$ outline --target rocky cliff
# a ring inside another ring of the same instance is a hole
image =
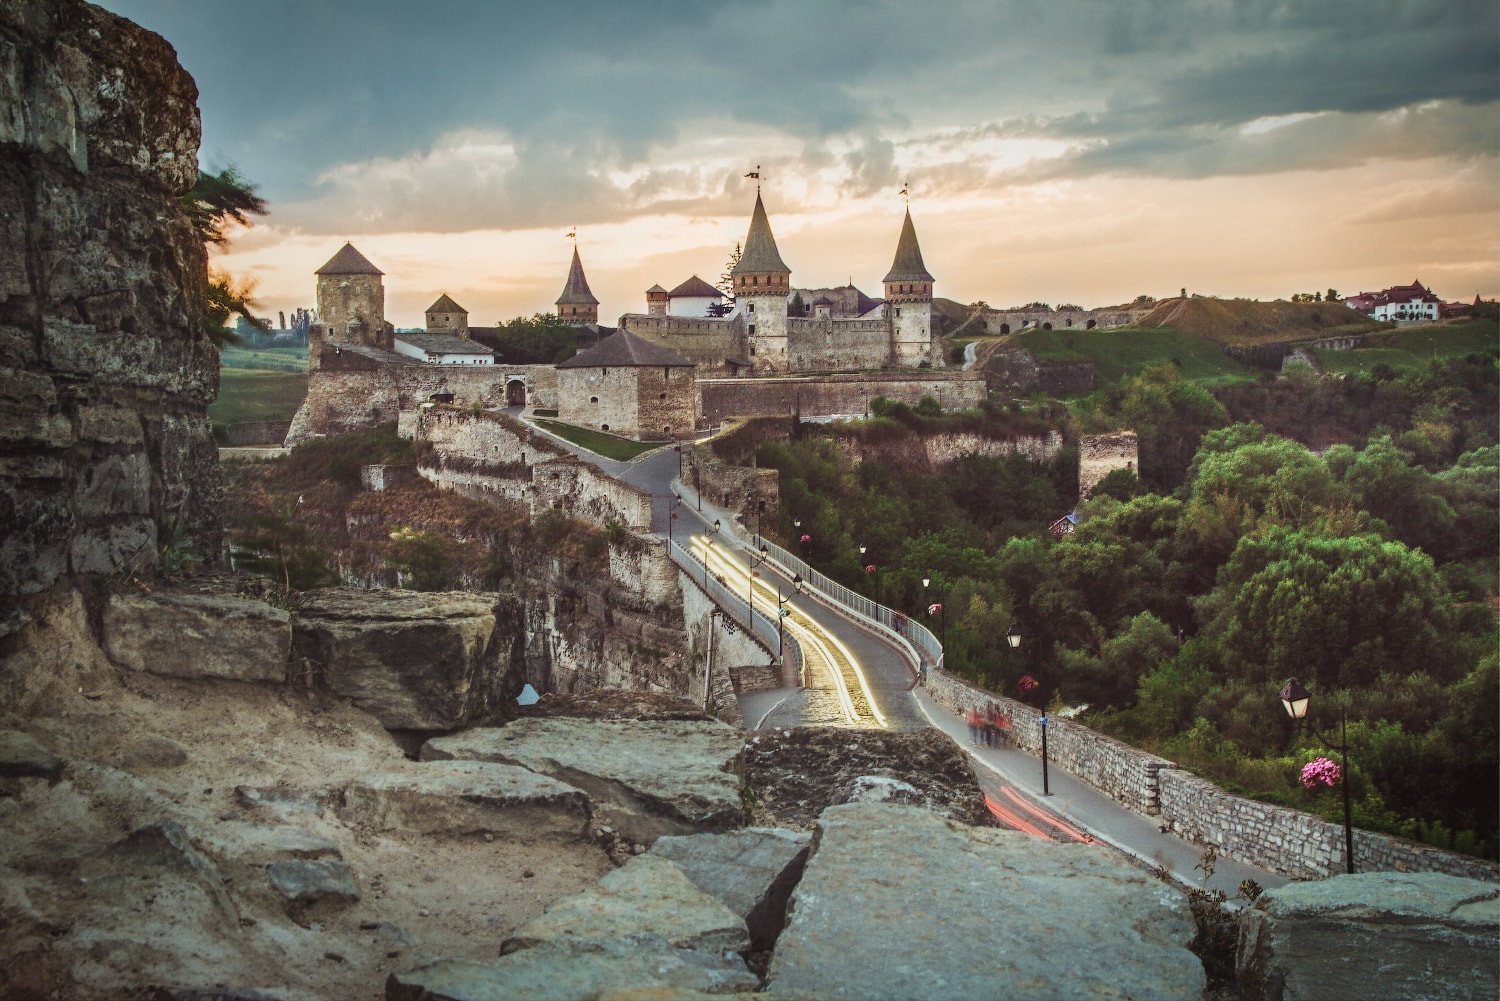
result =
[[[217,392],[217,357],[200,328],[206,253],[178,201],[196,178],[199,134],[196,87],[165,40],[103,10],[72,0],[0,3],[0,328],[0,609],[0,635],[14,631],[26,618],[17,597],[43,593],[69,573],[109,573],[132,559],[154,563],[158,548],[176,532],[212,556],[219,548],[217,459],[205,409]]]

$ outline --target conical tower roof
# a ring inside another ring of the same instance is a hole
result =
[[[347,241],[344,246],[324,265],[314,272],[320,275],[383,275],[382,271],[377,268]]]
[[[758,191],[749,229],[740,259],[730,273],[734,275],[774,273],[790,274],[790,268],[781,260],[761,197]]]
[[[910,213],[908,208],[906,212],[892,268],[882,281],[887,282],[934,281],[933,276],[926,270]]]
[[[439,312],[448,313],[467,313],[467,311],[453,300],[447,293],[443,293],[426,311],[428,313],[435,313]]]
[[[578,250],[575,244],[570,271],[564,289],[556,301],[556,305],[597,306],[600,302],[592,293],[586,279]]]

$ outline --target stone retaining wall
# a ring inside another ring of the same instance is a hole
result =
[[[1131,747],[1074,722],[1052,718],[1048,727],[1049,760],[1140,814],[1158,817],[1163,829],[1191,843],[1214,846],[1221,854],[1295,879],[1317,879],[1345,871],[1343,826],[1304,812],[1233,795],[1169,761]],[[1500,865],[1392,836],[1358,830],[1354,831],[1356,868],[1361,872],[1386,871],[1435,872],[1500,883]],[[954,713],[997,706],[1013,718],[1012,736],[1018,748],[1040,755],[1039,709],[973,686],[944,671],[930,670],[926,687],[934,700]]]
[[[227,445],[234,447],[257,445],[281,445],[290,428],[291,422],[287,421],[253,421],[231,424],[225,427],[223,433]]]
[[[865,373],[803,378],[761,379],[702,379],[697,382],[698,411],[709,425],[715,425],[730,417],[785,416],[798,413],[805,417],[859,414],[867,413],[870,401],[880,396],[914,405],[925,396],[932,396],[946,409],[975,409],[987,396],[986,384],[979,377],[966,374],[938,372],[926,374],[910,371],[898,373]]]

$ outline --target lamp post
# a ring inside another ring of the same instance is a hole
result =
[[[777,618],[778,640],[777,662],[780,666],[784,661],[784,620],[789,616],[789,611],[786,606],[790,599],[790,595],[783,597],[778,582],[777,589]]]
[[[1343,773],[1341,777],[1344,820],[1347,873],[1353,874],[1355,869],[1351,814],[1350,773],[1348,754],[1346,721],[1347,709],[1340,705],[1340,739],[1336,748],[1340,754]],[[1289,717],[1299,725],[1304,725],[1311,697],[1310,692],[1295,679],[1291,677],[1279,693],[1279,697]],[[1332,750],[1336,747],[1325,735],[1309,725],[1308,729],[1321,741],[1326,749]]]
[[[940,618],[940,647],[944,652],[945,658],[946,636],[946,612],[943,602],[934,602],[928,605],[928,616],[932,616],[934,607]],[[922,581],[924,589],[929,587],[931,582],[931,576],[923,576]]]
[[[1044,796],[1050,796],[1048,773],[1048,740],[1047,736],[1049,721],[1044,709],[1039,719],[1041,730],[1042,770]]]
[[[681,502],[681,498],[674,494],[673,499],[669,504],[668,535],[669,551],[671,548],[673,533],[673,524],[677,518],[677,509]]]
[[[753,628],[753,614],[754,610],[753,605],[754,583],[760,576],[758,571],[752,570],[747,579],[747,603],[749,607],[750,623]]]

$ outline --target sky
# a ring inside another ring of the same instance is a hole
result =
[[[269,212],[216,256],[215,266],[258,281],[257,297],[268,314],[314,304],[314,271],[349,240],[385,273],[387,320],[420,327],[424,308],[445,291],[468,309],[474,326],[552,310],[568,272],[573,231],[604,323],[645,308],[644,289],[698,275],[715,284],[749,225],[757,166],[776,242],[798,288],[855,284],[876,297],[894,255],[908,186],[910,209],[937,296],[1001,307],[1039,301],[1096,307],[1180,292],[1267,299],[1333,287],[1346,295],[1419,279],[1447,301],[1500,295],[1500,5],[1491,0],[871,0],[704,0],[511,2],[507,0],[103,0],[103,6],[165,36],[200,87],[203,168],[236,167],[269,203]]]

